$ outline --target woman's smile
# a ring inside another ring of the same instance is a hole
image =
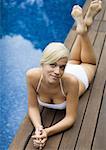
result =
[[[59,76],[53,75],[49,75],[53,78],[51,79],[58,80],[59,78]]]

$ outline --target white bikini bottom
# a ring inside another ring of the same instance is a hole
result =
[[[86,89],[88,88],[89,84],[87,75],[83,67],[80,65],[73,64],[67,63],[65,70],[65,73],[69,73],[73,75],[83,82],[84,85]]]

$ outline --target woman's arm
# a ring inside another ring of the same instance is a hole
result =
[[[39,106],[37,99],[37,94],[35,90],[34,86],[36,86],[36,79],[34,78],[38,75],[34,76],[36,75],[33,75],[33,71],[31,70],[29,70],[26,75],[27,76],[27,80],[28,94],[28,113],[31,120],[35,128],[39,128],[41,125],[41,120]]]
[[[47,131],[47,136],[50,136],[65,130],[71,127],[74,123],[76,119],[77,113],[78,103],[79,95],[78,97],[79,91],[79,85],[77,79],[73,77],[72,81],[73,79],[73,81],[70,82],[72,83],[68,82],[69,83],[67,95],[66,102],[66,116],[63,118],[65,119],[63,119],[54,125],[48,128],[45,128],[46,133]]]
[[[36,79],[38,75],[37,73],[33,73],[33,71],[31,70],[29,70],[26,75],[27,76],[27,80],[28,94],[28,110],[29,116],[33,124],[36,129],[35,134],[32,136],[33,140],[33,145],[37,148],[42,149],[46,143],[47,139],[47,135],[45,131],[44,131],[42,126],[41,125],[41,120],[39,106],[37,99],[37,94],[35,89],[36,89],[37,82]],[[42,138],[38,137],[41,136],[42,136]]]

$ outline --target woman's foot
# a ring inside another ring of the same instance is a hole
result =
[[[83,34],[83,33],[87,32],[87,27],[85,23],[84,22],[82,9],[79,5],[75,5],[72,10],[71,14],[75,21],[76,21],[77,25],[76,30],[79,34]]]
[[[102,8],[102,1],[100,0],[95,0],[93,1],[92,1],[89,7],[86,15],[84,21],[85,23],[88,27],[91,26],[92,23],[94,18]]]

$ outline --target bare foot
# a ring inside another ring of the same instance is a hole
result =
[[[83,16],[82,9],[79,5],[75,5],[73,8],[72,12],[71,13],[72,17],[73,17],[77,24],[76,31],[81,34],[85,33],[87,31],[87,27],[85,23],[84,22]]]
[[[88,27],[91,26],[92,23],[94,18],[102,8],[102,1],[100,0],[95,0],[93,1],[92,1],[89,7],[86,15],[84,21],[85,23]]]

